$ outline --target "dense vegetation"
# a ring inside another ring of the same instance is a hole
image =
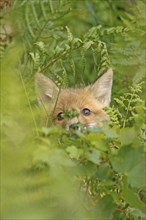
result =
[[[1,59],[1,179],[2,186],[1,193],[1,219],[108,219],[136,220],[146,218],[146,201],[145,144],[145,113],[144,100],[145,86],[144,82],[145,72],[145,56],[146,44],[145,40],[146,28],[146,4],[144,0],[42,0],[4,0],[0,2],[1,14],[1,35],[0,39],[1,45],[0,49]],[[40,124],[40,111],[36,98],[34,84],[34,74],[39,71],[53,79],[59,87],[76,87],[82,85],[87,85],[94,81],[103,71],[112,66],[114,73],[114,82],[111,107],[107,109],[111,118],[110,123],[105,123],[102,128],[92,129],[86,132],[76,132],[79,138],[73,138],[69,131],[54,125],[47,126]]]

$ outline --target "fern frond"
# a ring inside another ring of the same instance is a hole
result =
[[[141,83],[133,85],[134,86],[129,87],[129,92],[125,93],[124,96],[119,97],[121,98],[116,98],[114,99],[117,105],[117,107],[112,107],[107,110],[114,124],[124,128],[125,127],[130,125],[134,123],[135,117],[139,114],[137,110],[137,107],[140,106],[144,106],[144,102],[140,97],[140,93],[142,92],[142,88],[143,82],[141,82]]]
[[[5,50],[5,44],[2,44],[1,42],[0,47],[0,61],[3,59]]]
[[[85,35],[85,39],[91,39],[97,41],[103,36],[109,35],[112,34],[123,34],[128,31],[129,31],[128,28],[127,28],[120,26],[108,28],[104,28],[100,25],[98,26],[92,27]]]
[[[32,38],[35,38],[35,35],[32,27],[30,22],[32,21],[29,19],[29,16],[31,12],[30,13],[30,8],[28,4],[26,4],[25,11],[25,18],[27,27],[30,34]]]
[[[61,72],[57,74],[56,72],[54,75],[56,79],[55,78],[55,82],[59,88],[64,88],[68,87],[69,83],[68,82],[68,75],[65,68],[64,69],[63,63],[60,59],[61,68]]]

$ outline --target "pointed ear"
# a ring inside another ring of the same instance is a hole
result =
[[[35,85],[37,97],[40,104],[41,105],[43,104],[44,105],[56,103],[54,102],[56,101],[59,90],[59,89],[53,81],[47,77],[40,73],[37,73],[35,76]]]
[[[93,94],[103,105],[105,107],[109,106],[111,99],[112,86],[113,78],[113,72],[111,68],[107,70],[108,71],[103,74],[103,75],[99,77],[95,83],[91,86],[90,87],[91,90]]]

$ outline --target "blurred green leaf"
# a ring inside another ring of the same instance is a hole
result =
[[[91,133],[89,133],[86,137],[89,142],[90,140],[90,142],[94,147],[95,145],[95,148],[102,151],[106,151],[108,146],[107,145],[105,140],[106,140],[105,136],[106,137],[103,133],[99,133],[93,132]]]
[[[88,160],[96,164],[99,164],[101,161],[101,155],[100,151],[97,150],[93,148],[91,148],[89,153],[88,154]]]
[[[104,219],[112,219],[113,217],[114,212],[115,208],[115,206],[113,198],[109,195],[108,195],[106,196],[105,196],[101,199],[99,201],[96,207],[96,215],[98,216],[102,216],[99,218]]]
[[[133,143],[137,140],[138,133],[136,131],[134,127],[132,128],[127,128],[129,127],[125,128],[124,128],[120,130],[119,137],[120,140],[122,145],[129,145]]]
[[[126,182],[125,180],[122,188],[122,195],[125,201],[132,207],[137,208],[135,209],[139,209],[144,213],[146,213],[145,205],[140,199],[137,193],[135,192],[134,191],[132,188],[130,188]]]
[[[125,146],[121,148],[116,155],[111,158],[111,162],[113,167],[116,171],[124,174],[127,176],[127,180],[129,184],[131,184],[132,187],[136,187],[140,188],[144,186],[145,184],[145,155],[141,146],[138,147],[140,148],[134,148],[130,146]]]
[[[75,146],[70,146],[66,148],[66,150],[69,154],[70,158],[75,159],[79,160],[78,159],[83,155],[83,150],[81,149],[79,149]]]

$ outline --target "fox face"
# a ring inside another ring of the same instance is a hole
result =
[[[55,83],[50,79],[42,74],[38,73],[37,72],[35,82],[36,86],[36,90],[39,103],[42,105],[51,116],[54,124],[58,124],[68,129],[72,128],[73,129],[79,129],[79,124],[83,124],[86,128],[96,128],[102,126],[102,121],[108,121],[109,117],[104,110],[105,107],[109,106],[111,100],[111,96],[113,72],[111,68],[96,80],[96,82],[90,85],[83,88],[75,88],[59,89]],[[72,114],[71,117],[67,117],[67,113],[71,112],[72,111],[76,114]]]

